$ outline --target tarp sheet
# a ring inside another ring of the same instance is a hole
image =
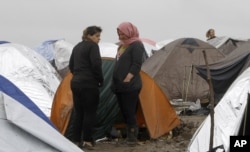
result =
[[[30,151],[53,152],[62,152],[60,151],[69,152],[81,152],[82,150],[77,147],[71,142],[63,136],[56,130],[54,126],[47,117],[24,93],[8,80],[0,75],[0,128],[0,151],[5,152],[13,152],[22,151],[26,152]]]
[[[37,104],[40,109],[49,117],[52,103],[56,90],[60,82],[60,77],[56,71],[49,62],[36,52],[28,47],[18,44],[10,43],[0,44],[0,73],[9,80],[13,83],[28,96],[31,100]]]
[[[248,100],[248,95],[250,92],[250,68],[247,68],[233,83],[227,91],[214,110],[214,127],[213,144],[213,148],[218,147],[222,147],[227,152],[229,152],[230,142],[230,136],[234,136],[238,135],[240,128],[241,123],[243,119],[244,114]],[[192,138],[190,143],[188,147],[188,152],[205,152],[209,151],[210,139],[211,117],[209,115],[198,129]]]

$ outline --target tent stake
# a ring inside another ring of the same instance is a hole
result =
[[[188,90],[189,92],[188,88],[189,90],[189,85],[190,83],[193,70],[193,65],[191,64],[189,75],[188,79],[188,83],[186,87],[186,88],[185,92],[186,90],[185,98],[185,102],[187,102]]]
[[[210,108],[211,124],[210,133],[210,137],[209,152],[212,152],[213,147],[213,143],[214,129],[214,95],[213,88],[211,80],[210,70],[209,68],[207,59],[205,50],[203,50],[203,53],[207,69],[207,80],[209,84],[210,96],[210,102],[211,106]]]

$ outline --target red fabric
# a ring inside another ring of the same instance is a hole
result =
[[[124,40],[120,40],[121,44],[125,45],[126,46],[127,46],[136,41],[140,41],[139,34],[138,30],[136,26],[129,22],[123,22],[118,26],[117,30],[118,29],[130,39]]]

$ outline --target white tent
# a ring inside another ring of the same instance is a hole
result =
[[[63,39],[58,39],[56,40],[49,40],[45,41],[40,45],[34,48],[34,50],[44,57],[45,59],[51,63],[58,72],[62,78],[66,75],[69,70],[68,67],[71,54],[74,47],[74,45],[68,42]],[[115,58],[117,51],[118,46],[116,44],[107,42],[101,42],[99,43],[100,53],[101,57],[108,57]]]
[[[57,69],[57,70],[61,70],[67,67],[69,62],[70,56],[72,52],[74,45],[68,42],[63,39],[61,40],[59,40],[54,43],[54,51],[55,65]]]
[[[238,135],[241,123],[242,122],[247,103],[248,95],[250,92],[250,68],[248,68],[236,79],[227,91],[223,97],[217,105],[214,110],[214,129],[213,148],[220,147],[224,148],[226,152],[230,151],[229,150],[230,144],[230,136],[234,136]],[[209,151],[210,139],[210,135],[211,119],[210,114],[198,129],[192,138],[190,143],[188,147],[188,152],[205,152]]]
[[[50,115],[51,106],[53,101],[54,95],[58,86],[60,82],[60,77],[56,71],[48,61],[36,52],[29,48],[19,44],[9,43],[0,44],[0,74],[4,76],[18,87],[49,117]]]
[[[34,48],[34,50],[40,54],[46,59],[50,62],[53,60],[54,60],[56,69],[59,70],[61,70],[67,67],[69,63],[69,59],[73,49],[74,45],[70,43],[63,39],[59,39],[57,40],[49,40],[45,41],[40,45]],[[115,43],[103,42],[99,42],[98,46],[99,45],[101,57],[108,57],[115,58],[117,51],[118,45],[114,44]]]
[[[231,39],[235,40],[236,41],[249,41],[246,39],[237,38],[233,38],[226,36],[220,36],[222,37],[218,37],[208,40],[207,42],[217,48],[219,48],[227,41]]]
[[[115,43],[103,42],[99,42],[99,44],[98,44],[100,49],[100,53],[101,57],[106,57],[115,58],[116,56],[118,45],[114,44]]]
[[[68,42],[64,39],[57,39],[53,40],[49,40],[45,41],[41,44],[34,48],[34,50],[44,57],[45,59],[51,63],[53,63],[56,69],[60,71],[68,66],[69,59],[74,46],[74,45]]]
[[[0,75],[0,128],[0,152],[18,152],[16,151],[28,152],[82,152],[82,150],[76,146],[57,131],[53,125],[47,117],[27,96],[18,88],[6,78]]]
[[[156,48],[158,48],[154,51],[159,50],[166,45],[175,40],[176,39],[165,39],[167,40],[163,40],[156,43]]]

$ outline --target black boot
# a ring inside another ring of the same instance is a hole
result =
[[[127,136],[126,141],[127,145],[132,146],[136,146],[137,143],[138,129],[137,127],[127,127]]]

